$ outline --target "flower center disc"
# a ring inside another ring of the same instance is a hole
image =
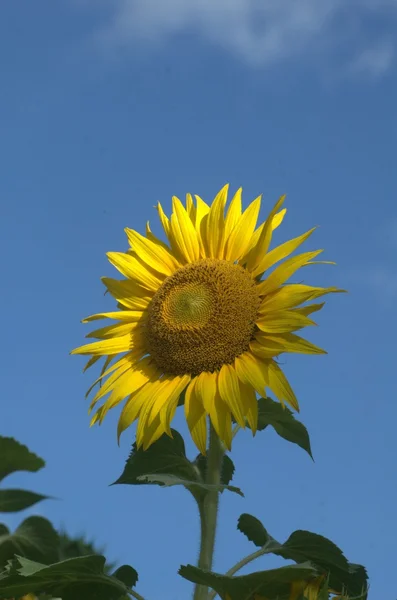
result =
[[[251,274],[238,265],[218,259],[204,259],[181,268],[171,276],[167,278],[155,294],[149,307],[149,317],[147,327],[147,339],[148,351],[159,368],[165,373],[177,375],[187,374],[196,375],[204,371],[214,372],[223,365],[232,363],[236,356],[247,350],[255,329],[255,322],[259,306],[259,297],[256,290],[256,283]]]

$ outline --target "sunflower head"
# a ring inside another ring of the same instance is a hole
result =
[[[320,354],[325,352],[296,334],[299,329],[315,324],[309,316],[324,305],[308,302],[339,289],[317,287],[287,282],[301,268],[314,263],[322,249],[290,256],[312,234],[312,230],[271,249],[273,232],[282,222],[286,212],[282,207],[285,197],[279,199],[264,222],[257,226],[261,197],[256,198],[243,212],[241,188],[233,197],[227,209],[228,186],[224,186],[210,205],[197,196],[187,195],[185,204],[173,196],[171,217],[167,217],[161,205],[157,207],[166,242],[156,237],[147,224],[145,235],[126,228],[130,249],[126,252],[108,252],[109,261],[124,276],[122,280],[103,278],[104,284],[117,303],[118,310],[86,317],[85,322],[104,319],[112,323],[87,335],[98,340],[73,350],[74,354],[90,355],[86,369],[104,356],[105,361],[100,375],[88,392],[100,383],[91,403],[90,410],[96,408],[91,423],[102,422],[108,410],[125,401],[118,424],[118,436],[137,419],[137,445],[147,448],[164,433],[171,434],[170,427],[181,393],[185,392],[185,414],[193,439],[201,452],[205,454],[208,417],[225,446],[230,448],[232,436],[232,417],[242,428],[248,424],[255,434],[258,414],[256,394],[263,396],[270,389],[281,403],[287,403],[298,411],[297,399],[277,361],[279,355],[286,352]]]

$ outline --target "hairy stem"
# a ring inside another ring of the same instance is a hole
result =
[[[219,490],[212,490],[207,492],[203,498],[199,503],[199,508],[201,527],[201,536],[200,551],[198,563],[199,568],[211,571],[215,544],[216,529],[219,497]],[[221,468],[224,451],[220,440],[211,423],[210,425],[210,441],[208,453],[207,464],[206,483],[213,485],[219,485],[221,480]],[[194,600],[208,600],[208,587],[197,584],[194,594]]]

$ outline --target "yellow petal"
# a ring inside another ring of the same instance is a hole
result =
[[[231,412],[229,408],[222,399],[218,390],[217,389],[215,396],[210,417],[211,422],[220,439],[229,451],[231,450],[232,436],[232,427]]]
[[[105,277],[103,277],[102,281],[111,295],[124,307],[134,310],[143,310],[147,308],[152,298],[152,293],[138,285],[136,282],[129,280],[123,280],[121,281]]]
[[[152,242],[158,246],[162,247],[163,248],[169,252],[169,248],[165,242],[161,240],[156,236],[155,236],[151,230],[150,225],[148,220],[146,223],[146,237]]]
[[[280,354],[285,351],[282,342],[278,343],[273,340],[268,340],[268,337],[262,334],[262,338],[258,333],[255,340],[250,343],[250,349],[252,353],[261,358],[266,360],[274,357]]]
[[[125,355],[121,355],[118,360],[117,360],[109,367],[110,362],[118,355],[116,354],[107,356],[107,357],[101,370],[101,374],[93,383],[87,391],[85,397],[87,398],[91,392],[98,383],[102,386],[102,380],[112,372],[117,369],[124,365],[128,368],[136,361],[140,359],[140,355],[139,351],[133,350]]]
[[[262,336],[258,333],[255,338],[261,343],[265,346],[273,342],[283,346],[283,352],[309,354],[325,354],[327,352],[308,341],[292,333],[281,333],[272,335],[264,334]]]
[[[200,255],[199,243],[196,230],[180,200],[175,195],[172,199],[173,207],[173,212],[171,216],[171,222],[170,235],[171,247],[176,247],[179,252],[184,258],[186,262],[194,262],[198,260]]]
[[[130,310],[128,311],[118,311],[103,313],[98,313],[87,317],[82,320],[82,323],[87,323],[95,320],[104,319],[112,319],[129,323],[140,321],[146,316],[146,312],[142,311],[134,311]]]
[[[174,273],[180,265],[167,249],[159,245],[144,237],[137,232],[133,230],[126,228],[125,231],[127,235],[130,245],[143,261],[153,269],[161,274],[168,276]]]
[[[330,293],[339,293],[345,291],[334,287],[324,288],[320,287],[316,287],[300,284],[288,284],[281,287],[274,292],[268,295],[263,300],[259,312],[261,314],[273,310],[288,309],[308,301]]]
[[[110,263],[124,276],[135,281],[143,287],[154,292],[158,290],[164,279],[163,275],[156,276],[148,269],[138,261],[135,257],[125,253],[119,252],[108,252],[107,255]]]
[[[201,399],[205,410],[207,414],[211,414],[212,407],[216,393],[217,386],[216,377],[216,373],[202,372],[197,376],[196,381],[196,392]]]
[[[186,195],[186,210],[189,217],[193,224],[194,225],[195,225],[196,219],[196,207],[194,204],[192,196],[189,192]]]
[[[145,401],[142,405],[139,411],[139,418],[136,433],[136,439],[137,447],[140,448],[144,441],[146,432],[149,428],[149,423],[148,421],[151,414],[151,410],[153,406],[157,401],[162,402],[166,399],[168,395],[170,382],[169,378],[163,378],[153,382],[151,389],[151,394],[145,398]],[[152,423],[155,419],[156,415],[153,416]],[[159,411],[157,411],[157,417],[159,417]]]
[[[139,421],[136,436],[138,448],[142,445],[146,448],[152,443],[154,432],[160,435],[164,432],[171,436],[170,424],[173,418],[178,402],[180,395],[190,380],[190,375],[185,375],[181,376],[171,376],[163,378],[157,382],[156,388],[153,387],[152,396],[148,398],[142,407],[139,414]],[[153,431],[153,424],[155,426]]]
[[[129,398],[124,406],[119,419],[117,430],[117,437],[119,441],[121,435],[137,418],[142,407],[155,391],[158,386],[158,381],[155,376],[154,376],[145,384],[139,389]]]
[[[278,365],[273,361],[271,361],[268,366],[269,380],[269,387],[283,405],[284,400],[295,410],[299,411],[299,405],[295,395],[285,375]]]
[[[195,224],[195,228],[199,239],[200,249],[200,257],[206,257],[208,253],[208,250],[206,234],[206,219],[210,209],[209,205],[202,200],[199,196],[195,195],[196,202],[197,204],[196,209]]]
[[[291,254],[314,232],[316,228],[313,228],[305,233],[276,247],[265,255],[259,263],[257,267],[253,272],[255,276],[256,276],[264,272],[278,262]]]
[[[206,454],[207,435],[207,417],[200,397],[196,392],[196,379],[193,379],[190,383],[186,390],[184,406],[186,420],[193,440],[200,452],[204,455]]]
[[[259,196],[246,209],[235,226],[228,239],[226,242],[225,255],[225,259],[233,262],[239,259],[245,252],[250,243],[252,235],[255,229],[259,213],[261,200],[261,196]]]
[[[110,395],[101,408],[100,423],[102,422],[107,412],[119,404],[123,400],[135,392],[148,382],[151,377],[160,376],[150,359],[142,360],[136,367],[126,372],[119,378]]]
[[[108,339],[112,338],[121,337],[129,334],[135,329],[142,326],[142,322],[136,322],[138,321],[130,323],[114,324],[95,330],[91,332],[86,335],[87,338]]]
[[[264,316],[259,316],[256,322],[257,327],[262,331],[268,333],[278,333],[291,332],[298,329],[315,324],[314,322],[305,315],[297,312],[284,310],[285,311],[273,312],[269,313]]]
[[[191,376],[186,374],[181,376],[174,376],[171,381],[169,394],[167,400],[162,407],[160,413],[160,420],[167,434],[171,435],[170,426],[177,408],[179,399],[181,394],[189,383],[191,379]]]
[[[251,250],[256,246],[263,231],[266,225],[266,221],[260,225],[254,232],[251,238],[250,244],[247,248],[245,256],[241,257],[241,262],[245,263]],[[273,218],[271,222],[271,227],[273,231],[281,224],[285,215],[287,211],[286,209],[283,209],[277,213]]]
[[[99,400],[105,396],[109,393],[116,387],[118,383],[125,373],[132,373],[132,364],[121,364],[117,369],[113,371],[103,383],[96,393],[91,401],[88,412],[90,413]]]
[[[322,250],[316,250],[318,251],[308,252],[298,255],[287,260],[273,271],[267,278],[258,285],[257,290],[260,295],[265,295],[270,293],[279,287],[295,273],[300,268],[309,262],[313,258],[322,252]]]
[[[71,351],[71,354],[80,354],[85,355],[89,354],[96,355],[100,355],[115,354],[121,352],[126,352],[132,348],[132,340],[131,335],[126,335],[121,337],[95,342],[81,346]]]
[[[84,367],[83,372],[84,372],[96,363],[102,357],[99,355],[95,355],[97,356],[92,356],[88,361]]]
[[[245,428],[245,422],[242,401],[241,402],[239,382],[235,369],[230,365],[224,364],[219,372],[218,379],[218,387],[222,400],[226,403],[230,410],[236,421],[241,427]]]
[[[217,387],[217,373],[212,373],[202,372],[196,379],[196,384],[195,391],[200,398],[206,412],[209,416],[212,424],[222,442],[224,442],[227,448],[230,449],[232,436],[231,421],[231,414],[230,410],[221,397]]]
[[[250,251],[246,258],[244,256],[244,262],[246,262],[246,268],[256,275],[264,271],[258,270],[258,269],[268,250],[271,241],[273,228],[273,220],[276,213],[282,205],[285,199],[285,195],[279,198],[265,222],[256,244]]]
[[[224,211],[227,199],[229,185],[227,183],[219,192],[216,196],[211,206],[206,223],[207,231],[206,236],[208,241],[209,257],[214,258],[223,258],[223,252],[225,229]]]
[[[225,222],[225,240],[227,240],[231,232],[234,228],[239,220],[242,214],[242,188],[239,188],[231,201],[226,215]]]
[[[249,384],[244,383],[239,379],[240,394],[240,398],[244,409],[243,409],[249,425],[254,436],[257,430],[258,420],[258,403],[255,391],[253,387]]]
[[[325,303],[324,302],[322,303],[318,303],[305,306],[306,307],[292,309],[291,313],[292,312],[303,315],[307,316],[322,309]]]
[[[280,226],[280,225],[283,221],[284,218],[287,211],[287,209],[285,208],[280,211],[273,217],[272,226],[273,231]]]
[[[165,433],[164,429],[159,416],[156,417],[156,418],[146,430],[144,439],[143,444],[143,450],[145,451]]]
[[[157,207],[158,214],[163,228],[167,238],[169,238],[170,226],[169,220],[167,216],[165,214],[160,203],[161,202],[158,202]]]
[[[268,362],[261,360],[250,352],[245,352],[235,359],[235,368],[238,376],[241,381],[246,384],[250,384],[261,396],[265,395],[265,389],[268,384]]]

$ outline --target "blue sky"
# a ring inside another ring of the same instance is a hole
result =
[[[116,442],[117,410],[99,428],[89,429],[85,393],[93,374],[82,375],[83,359],[67,355],[89,330],[79,319],[112,306],[99,277],[113,274],[104,252],[126,249],[125,226],[142,231],[148,218],[159,232],[153,205],[159,200],[169,209],[172,194],[197,193],[209,201],[226,181],[235,189],[242,184],[246,203],[263,191],[263,217],[280,194],[287,193],[287,216],[275,239],[282,242],[320,224],[307,249],[322,247],[337,266],[318,266],[304,274],[310,284],[345,286],[350,294],[331,297],[308,338],[329,350],[326,357],[287,356],[284,366],[300,400],[302,420],[310,431],[315,464],[304,453],[267,430],[252,440],[248,433],[238,434],[232,455],[236,465],[235,484],[242,488],[246,498],[223,495],[215,569],[223,572],[253,548],[235,528],[241,512],[253,513],[280,542],[297,528],[325,534],[341,546],[350,561],[367,565],[371,581],[370,600],[396,600],[397,590],[394,582],[397,490],[395,343],[397,288],[397,112],[395,44],[397,1],[317,2],[225,0],[187,0],[48,1],[2,2],[0,11],[1,111],[0,177],[2,269],[2,434],[16,437],[47,460],[47,468],[37,475],[20,474],[8,482],[53,495],[61,500],[45,502],[26,514],[43,514],[73,534],[85,533],[107,548],[108,558],[133,565],[141,575],[138,589],[148,600],[188,598],[191,585],[176,575],[179,565],[196,561],[198,542],[198,519],[192,499],[182,489],[107,487],[121,473],[134,433],[126,432],[119,448]],[[258,560],[257,569],[280,563],[270,558]],[[175,427],[185,432],[182,416],[176,416]],[[15,527],[25,514],[7,519]]]

